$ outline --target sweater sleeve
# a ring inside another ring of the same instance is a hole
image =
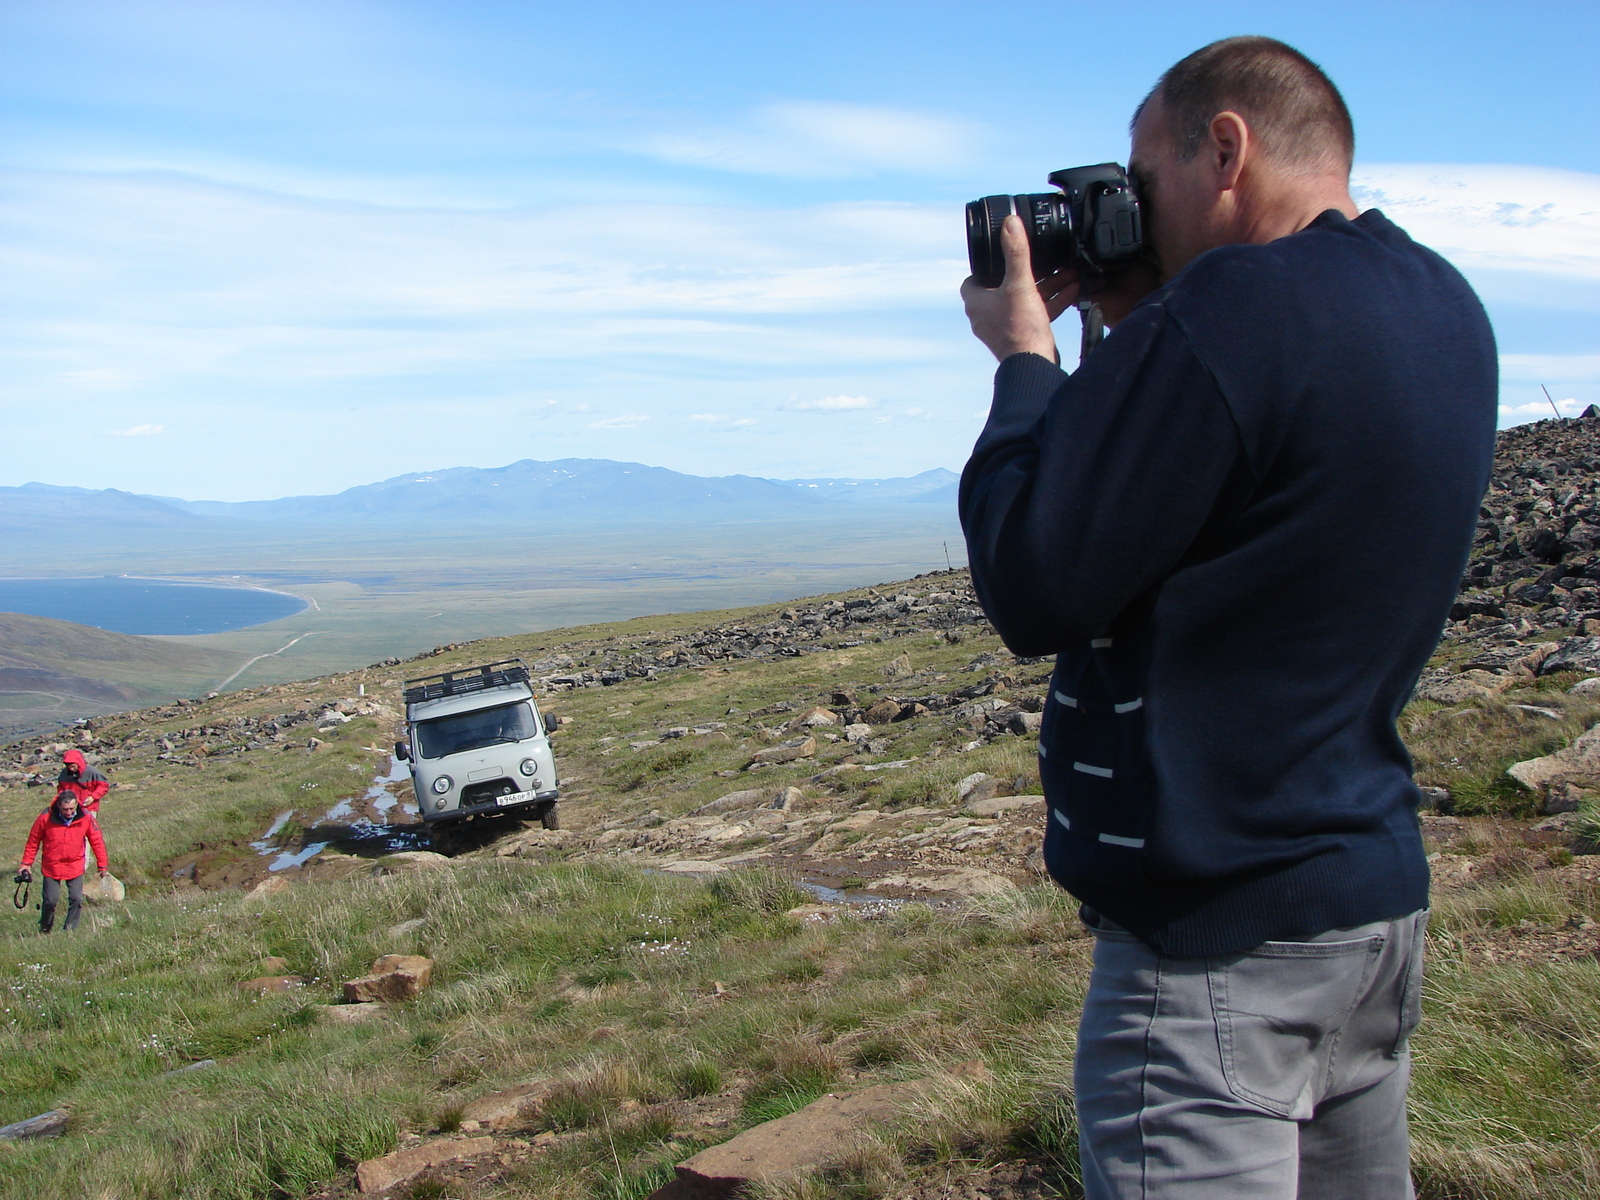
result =
[[[1038,355],[1013,354],[998,368],[992,412],[963,473],[959,503],[975,590],[1005,643],[1018,654],[1044,655],[1102,634],[1119,615],[1175,568],[1198,536],[1229,480],[1247,469],[1235,424],[1216,382],[1160,303],[1146,303],[1070,376]]]
[[[40,845],[49,816],[48,811],[42,813],[35,819],[26,841],[21,864],[25,867],[31,867],[34,861]]]

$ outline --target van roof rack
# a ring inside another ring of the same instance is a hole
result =
[[[529,668],[519,657],[477,666],[404,680],[404,702],[408,705],[481,691],[491,688],[530,682]]]

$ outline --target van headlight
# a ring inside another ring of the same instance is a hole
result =
[[[525,776],[531,777],[537,774],[538,766],[535,760],[531,758],[525,758],[520,765],[520,772]]]
[[[453,786],[453,780],[447,775],[440,775],[432,784],[432,790],[439,795],[443,795],[449,792]]]

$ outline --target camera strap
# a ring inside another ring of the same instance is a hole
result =
[[[13,901],[14,907],[19,910],[24,909],[28,906],[29,894],[31,887],[31,879],[25,880],[19,877],[15,881],[16,885],[14,890]]]
[[[1103,340],[1105,329],[1103,314],[1097,305],[1086,298],[1080,300],[1078,306],[1082,323],[1082,335],[1080,347],[1080,365],[1085,361],[1094,348]]]

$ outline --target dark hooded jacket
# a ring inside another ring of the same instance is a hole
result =
[[[108,778],[96,768],[89,766],[83,754],[75,748],[63,754],[64,766],[57,779],[57,797],[68,792],[77,796],[80,808],[89,813],[97,813],[101,799],[108,793],[110,785]]]
[[[37,853],[42,849],[41,869],[44,876],[51,879],[70,880],[84,874],[86,869],[86,846],[93,848],[99,871],[108,870],[108,859],[103,837],[94,813],[80,810],[70,818],[61,814],[59,796],[49,808],[35,819],[26,843],[21,865],[30,868]]]

